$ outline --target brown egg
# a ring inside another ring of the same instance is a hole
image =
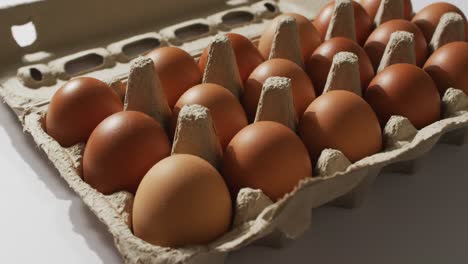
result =
[[[86,145],[83,157],[83,172],[84,180],[93,187],[104,194],[111,194],[115,192],[124,190],[134,193],[143,177],[150,168],[160,160],[168,156],[170,152],[170,143],[163,129],[159,123],[144,113],[133,111],[123,111],[110,116],[101,122],[92,133]]]
[[[364,44],[364,43],[371,32],[373,21],[367,13],[365,9],[358,3],[353,1],[352,3],[353,5],[356,28],[356,40],[360,45]],[[313,23],[320,34],[322,40],[324,40],[326,35],[333,11],[335,5],[335,1],[331,1],[323,7],[313,22]]]
[[[434,3],[427,6],[420,11],[413,17],[412,22],[416,24],[421,30],[425,36],[427,42],[429,43],[441,17],[446,13],[450,12],[454,12],[458,13],[463,16],[466,22],[466,17],[461,10],[457,7],[449,3],[441,2],[437,2],[439,3]],[[468,27],[465,27],[466,34],[466,38],[468,38]]]
[[[289,128],[281,124],[269,121],[262,121],[251,124],[240,131],[232,140],[229,144],[224,154],[222,171],[224,177],[235,197],[241,188],[248,187],[255,189],[260,189],[270,198],[275,201],[282,198],[286,194],[292,191],[297,184],[303,179],[312,176],[312,166],[308,155],[307,150],[297,135]]]
[[[315,92],[312,83],[303,69],[293,62],[283,59],[273,59],[264,62],[255,69],[247,80],[244,85],[244,93],[242,99],[242,103],[247,114],[249,121],[253,121],[255,117],[258,103],[260,98],[263,83],[265,82],[267,78],[275,76],[278,77],[286,77],[291,79],[293,99],[296,111],[298,117],[300,117],[311,101],[315,100]]]
[[[395,64],[386,68],[375,76],[370,84],[365,95],[365,99],[372,107],[377,114],[383,127],[392,115],[398,115],[408,118],[418,130],[439,120],[441,104],[439,94],[436,85],[429,75],[420,68],[411,64]]]
[[[316,161],[324,149],[329,148],[339,150],[352,162],[355,162],[380,151],[382,147],[382,142],[381,129],[377,117],[371,107],[360,97],[352,92],[337,90],[323,94],[310,104],[300,121],[299,128],[299,134],[308,150],[312,161]]]
[[[57,141],[64,147],[69,147],[80,142],[85,142],[98,124],[107,117],[123,109],[123,105],[118,96],[107,84],[96,79],[88,77],[79,77],[66,82],[53,96],[49,105],[45,122],[47,133]]]
[[[164,91],[170,107],[172,108],[181,95],[190,88],[201,82],[202,78],[202,73],[199,69],[194,59],[185,51],[176,47],[162,47],[154,50],[146,55],[153,60],[155,66],[155,70],[159,77]]]
[[[228,189],[221,175],[207,161],[195,156],[183,154],[178,154],[165,158],[152,167],[144,177],[136,193],[132,213],[133,230],[136,236],[152,244],[167,247],[178,247],[199,244],[206,244],[218,238],[228,231],[231,222],[232,210],[232,203]]]
[[[285,13],[275,18],[266,28],[261,37],[259,41],[258,47],[261,53],[265,59],[268,59],[277,25],[278,21],[285,16],[290,16],[294,17],[298,26],[299,35],[302,54],[304,60],[308,58],[313,52],[321,43],[322,41],[319,33],[310,21],[305,17],[301,15],[294,13]]]
[[[448,88],[454,88],[462,90],[468,95],[468,42],[452,42],[441,47],[432,54],[424,66],[424,70],[430,75],[435,82],[439,90],[441,96],[445,93]]]
[[[264,61],[263,57],[259,51],[253,43],[247,38],[242,35],[234,33],[227,33],[226,35],[231,42],[235,55],[237,64],[242,81],[245,81],[253,70],[260,64]],[[201,72],[204,72],[207,60],[208,52],[209,50],[207,46],[203,51],[198,64]]]
[[[364,48],[370,59],[375,69],[377,69],[379,65],[385,50],[386,46],[390,40],[390,36],[393,32],[400,31],[406,31],[414,34],[415,46],[416,61],[418,66],[422,66],[426,60],[427,54],[427,43],[423,34],[419,28],[414,24],[409,21],[401,19],[396,20],[391,20],[381,25],[374,30],[369,37],[365,43]]]
[[[333,60],[334,55],[340,52],[346,51],[347,52],[351,52],[357,55],[359,60],[360,77],[362,90],[364,92],[367,86],[374,76],[374,70],[370,60],[363,48],[351,40],[339,37],[340,38],[333,38],[325,42],[320,46],[317,49],[310,58],[306,61],[306,70],[315,88],[316,94],[318,95],[322,94]]]
[[[373,22],[374,20],[376,15],[379,7],[381,3],[381,0],[354,0],[359,3],[360,3],[362,7],[366,10],[370,17]],[[413,10],[411,0],[404,0],[404,19],[408,20],[412,20],[411,19],[413,15]]]
[[[208,83],[204,83],[191,88],[181,96],[174,107],[172,118],[172,127],[174,132],[177,122],[178,114],[184,105],[197,104],[207,107],[210,111],[211,116],[213,120],[216,132],[220,140],[221,145],[224,149],[235,134],[244,127],[248,125],[247,117],[238,99],[228,90],[220,85]]]

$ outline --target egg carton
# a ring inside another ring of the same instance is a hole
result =
[[[243,188],[237,197],[234,220],[230,231],[215,241],[206,245],[190,246],[179,248],[165,248],[149,244],[132,234],[130,213],[132,209],[133,196],[125,191],[106,196],[96,191],[80,178],[83,143],[64,149],[43,130],[43,118],[52,95],[64,82],[72,77],[84,75],[106,80],[116,88],[126,85],[129,72],[139,72],[138,64],[131,59],[157,46],[173,45],[182,47],[195,57],[209,44],[214,33],[231,31],[243,34],[254,40],[258,38],[265,25],[270,19],[283,12],[297,12],[312,18],[327,1],[301,0],[257,1],[234,1],[222,2],[213,0],[195,1],[165,1],[157,9],[150,0],[129,1],[100,1],[85,0],[70,13],[70,3],[64,4],[57,1],[41,1],[0,10],[0,26],[22,23],[31,18],[39,26],[37,42],[23,50],[17,47],[7,29],[0,27],[0,34],[6,41],[0,43],[0,57],[10,66],[1,73],[0,94],[4,100],[17,115],[26,132],[31,135],[36,143],[47,155],[64,179],[96,216],[106,225],[126,263],[222,263],[228,253],[251,244],[280,247],[299,236],[310,227],[311,209],[329,204],[353,208],[361,204],[374,180],[382,170],[409,173],[417,168],[418,158],[429,151],[438,143],[465,144],[468,136],[468,97],[459,90],[449,88],[442,100],[443,119],[418,131],[405,117],[393,116],[384,128],[384,150],[352,164],[340,151],[329,149],[323,151],[315,167],[314,177],[301,181],[293,191],[277,202],[273,202],[259,190]],[[114,23],[123,19],[133,21],[135,25],[128,25],[120,30],[139,34],[130,37],[122,31],[101,39],[101,35],[114,30]],[[80,21],[66,26],[57,24],[49,15],[48,10],[61,10],[57,16],[65,20]],[[272,90],[283,92],[289,90],[285,79],[271,79]],[[221,73],[211,81],[225,83],[230,81],[234,90],[236,81]],[[211,68],[215,70],[224,63],[217,54],[213,59]],[[184,13],[178,6],[193,10],[192,19],[184,20]],[[155,31],[149,24],[164,24],[170,16],[173,22]],[[277,121],[292,120],[281,115],[276,115]],[[71,45],[74,41],[82,43],[78,48]],[[114,6],[120,4],[119,8],[111,9],[106,6]],[[88,34],[95,36],[86,43]],[[136,10],[131,16],[126,10]],[[146,28],[150,30],[142,31],[133,28]],[[98,25],[92,34],[88,31]],[[77,19],[87,17],[86,22]],[[44,28],[57,30],[47,32]],[[182,17],[174,22],[173,17]],[[232,60],[228,53],[227,61]]]

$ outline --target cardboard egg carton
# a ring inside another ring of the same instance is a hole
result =
[[[407,118],[395,116],[390,119],[383,130],[384,150],[352,164],[339,150],[325,149],[315,165],[314,177],[305,179],[290,193],[275,203],[260,191],[247,188],[242,189],[237,197],[232,229],[211,244],[188,246],[181,248],[166,248],[148,244],[131,233],[132,194],[121,192],[106,196],[96,191],[80,178],[83,143],[64,149],[44,131],[42,124],[51,96],[65,82],[74,76],[87,75],[107,81],[118,93],[126,86],[126,93],[121,95],[126,109],[144,112],[166,125],[170,112],[149,59],[135,57],[155,47],[169,45],[181,46],[196,58],[202,49],[209,46],[209,54],[203,81],[221,84],[238,97],[241,85],[229,40],[216,33],[231,31],[243,34],[254,40],[258,38],[266,23],[281,12],[299,12],[312,19],[327,1],[304,0],[256,1],[165,1],[156,8],[151,0],[119,1],[120,7],[108,10],[106,4],[116,6],[116,1],[99,1],[84,0],[76,10],[60,12],[59,17],[79,22],[62,25],[49,16],[49,10],[70,10],[70,3],[63,4],[58,1],[42,1],[0,10],[0,27],[24,22],[21,18],[31,17],[38,27],[38,40],[24,50],[17,47],[7,29],[0,28],[0,34],[6,41],[0,43],[0,56],[8,66],[0,75],[0,94],[17,115],[24,129],[47,155],[64,179],[96,216],[106,225],[126,263],[222,263],[227,253],[253,243],[263,245],[278,247],[297,237],[310,227],[311,209],[328,204],[350,207],[359,206],[376,176],[383,170],[410,172],[416,167],[417,158],[429,151],[439,142],[464,145],[468,136],[468,98],[461,90],[449,89],[442,99],[443,119],[418,131]],[[200,156],[217,166],[222,154],[213,127],[209,111],[202,106],[185,106],[180,113],[172,153],[189,153]],[[255,121],[270,120],[282,123],[294,130],[297,124],[291,94],[290,79],[273,76],[264,83]],[[325,93],[344,82],[352,92],[360,93],[357,58],[353,53],[340,53],[335,57],[327,82]],[[288,58],[301,65],[297,42],[297,29],[294,20],[284,19],[278,26],[270,58]],[[394,34],[383,61],[384,66],[411,59],[411,54],[406,53],[413,39],[404,34]],[[123,19],[132,23],[116,30],[114,24]],[[194,11],[189,18],[178,6]],[[57,34],[46,33],[42,27],[57,29]],[[330,30],[330,36],[338,34],[339,30]],[[74,47],[73,42],[83,43]],[[136,11],[129,15],[130,8]]]

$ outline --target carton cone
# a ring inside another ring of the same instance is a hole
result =
[[[235,55],[230,41],[224,34],[220,34],[215,36],[209,47],[208,55],[203,77],[203,83],[214,83],[223,86],[232,92],[236,97],[240,96],[242,89],[242,83],[238,69]]]
[[[415,52],[414,39],[414,34],[409,32],[401,31],[396,32],[392,33],[381,60],[378,70],[378,72],[382,71],[385,68],[393,64],[402,63],[416,64]]]
[[[151,59],[143,57],[138,57],[132,64],[130,70],[124,104],[124,110],[130,110],[143,112],[154,118],[155,120],[159,121],[162,126],[167,129],[171,114],[171,111],[169,107],[161,84],[159,78],[155,72],[153,61]]]
[[[379,7],[374,20],[374,25],[379,26],[384,23],[390,20],[395,19],[404,19],[404,4],[403,0],[382,0],[380,3]]]
[[[442,46],[448,43],[458,41],[465,41],[465,25],[466,27],[465,21],[461,15],[454,12],[450,12],[443,15],[440,20],[437,26],[429,45],[430,52],[433,52]]]
[[[333,58],[332,66],[328,75],[326,84],[324,88],[324,93],[334,90],[347,90],[355,93],[362,97],[360,78],[358,57],[354,53],[348,52],[338,52]]]
[[[261,93],[255,119],[255,122],[262,121],[273,121],[281,123],[295,131],[297,124],[296,112],[295,111],[291,87],[291,81],[289,78],[279,77],[270,77],[264,82]]]
[[[271,50],[270,49],[269,59],[277,58],[281,58],[290,60],[294,62],[300,66],[300,67],[304,68],[304,64],[301,52],[299,35],[298,30],[297,23],[293,17],[284,17],[279,20],[273,39]]]
[[[220,163],[222,159],[222,151],[220,143],[216,133],[209,109],[200,105],[193,104],[195,105],[185,105],[179,113],[175,135],[172,150],[172,154],[191,154],[204,159],[211,163],[215,168],[219,168]]]
[[[352,3],[350,0],[337,0],[335,5],[328,29],[325,37],[325,41],[334,37],[343,37],[351,39],[356,41],[356,31],[355,26],[354,11]]]

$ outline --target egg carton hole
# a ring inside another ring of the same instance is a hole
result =
[[[100,55],[95,53],[91,53],[91,54],[86,55],[76,59],[74,59],[65,63],[65,71],[67,74],[72,76],[77,75],[81,73],[87,72],[99,67],[99,66],[103,65],[104,61],[104,58]]]
[[[39,82],[43,80],[43,76],[41,71],[39,69],[35,68],[30,68],[29,71],[30,75],[32,79]]]
[[[264,5],[265,7],[268,11],[274,13],[272,12],[276,12],[276,8],[273,4],[269,3],[265,3]]]
[[[234,26],[242,24],[250,23],[254,20],[254,16],[252,13],[245,11],[234,11],[226,14],[222,17],[222,23],[231,27]]]
[[[177,29],[174,33],[176,37],[183,41],[184,41],[195,38],[204,34],[208,33],[210,30],[209,26],[205,24],[199,23],[195,23],[197,24],[194,24]]]
[[[160,46],[161,45],[161,41],[159,39],[155,38],[144,38],[131,43],[125,45],[122,49],[122,51],[127,57],[132,58],[136,57],[149,51]]]

